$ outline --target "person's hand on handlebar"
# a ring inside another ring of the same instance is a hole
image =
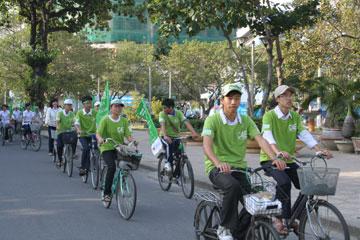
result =
[[[272,165],[275,166],[278,170],[283,171],[287,166],[285,162],[283,160],[279,159],[276,159],[272,161]]]
[[[104,143],[104,139],[102,137],[98,137],[97,139],[98,143],[99,146],[103,144]]]
[[[327,159],[333,158],[333,156],[331,152],[329,150],[325,149],[320,149],[316,152],[316,156],[323,157],[325,157]]]
[[[226,173],[230,173],[231,169],[231,167],[228,163],[224,163],[221,162],[215,166],[221,171],[219,172]]]

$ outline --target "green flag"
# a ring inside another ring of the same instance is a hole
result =
[[[108,81],[107,80],[106,84],[103,97],[102,98],[100,103],[99,110],[96,116],[96,123],[98,126],[101,120],[101,119],[109,114],[110,104],[110,97]]]
[[[162,144],[160,138],[159,138],[157,129],[154,124],[149,111],[144,100],[141,100],[141,101],[137,109],[136,114],[147,122],[149,130],[149,139],[151,146],[152,153],[156,156],[160,154],[163,150]]]

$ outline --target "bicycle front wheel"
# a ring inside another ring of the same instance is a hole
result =
[[[194,221],[195,235],[196,239],[198,240],[202,240],[217,239],[217,235],[216,230],[220,224],[220,211],[218,207],[213,203],[202,200],[198,205],[195,211]]]
[[[94,189],[97,189],[99,183],[100,167],[100,155],[98,151],[96,150],[95,149],[91,155],[90,162],[90,169],[91,179],[92,185]]]
[[[272,225],[264,221],[258,220],[256,220],[252,226],[248,229],[245,240],[280,240],[280,236],[279,235],[276,231]]]
[[[184,157],[182,162],[181,165],[181,175],[180,177],[182,189],[183,193],[186,198],[191,199],[194,193],[194,175],[191,163],[187,157]]]
[[[116,196],[117,206],[120,214],[123,219],[128,220],[133,216],[135,209],[136,205],[137,195],[136,185],[133,177],[130,172],[122,172],[124,173],[120,174],[121,179],[119,179],[116,189]]]
[[[167,191],[170,189],[172,182],[172,178],[166,171],[164,167],[165,165],[166,160],[164,155],[163,155],[159,157],[158,168],[158,178],[159,184],[161,188],[163,191]]]
[[[31,144],[32,150],[37,152],[38,151],[40,150],[41,146],[41,137],[39,133],[33,133],[32,136]]]
[[[343,216],[339,210],[333,205],[326,201],[322,200],[319,200],[310,207],[309,212],[305,210],[300,218],[299,235],[300,240],[320,239],[343,240],[349,240],[350,238],[349,230],[346,222]]]
[[[66,170],[68,177],[72,177],[73,169],[73,156],[72,147],[68,144],[66,144],[65,147],[65,151],[64,155],[66,167]]]

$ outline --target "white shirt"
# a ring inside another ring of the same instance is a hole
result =
[[[13,111],[13,113],[12,118],[17,121],[20,121],[21,119],[21,111],[20,110],[17,110]]]
[[[35,113],[31,111],[25,110],[23,113],[23,125],[26,124],[31,124],[33,117],[34,119]]]
[[[9,124],[10,122],[10,112],[8,110],[4,111],[0,110],[2,111],[0,111],[1,123],[5,124]]]
[[[314,137],[306,130],[302,130],[296,137],[307,145],[307,147],[312,148],[319,143],[314,139]],[[282,112],[279,106],[276,106],[274,110],[274,111],[279,119],[286,120],[287,120],[292,117],[290,113],[290,112],[286,115]],[[276,142],[271,131],[269,130],[265,131],[264,130],[263,136],[267,141],[270,144],[276,144]]]
[[[222,108],[219,112],[220,114],[220,116],[222,120],[223,124],[227,124],[231,126],[235,125],[239,123],[240,125],[242,122],[241,117],[239,113],[238,112],[234,121],[230,121],[226,116]]]
[[[58,112],[62,110],[61,108],[55,108],[57,109],[52,108],[48,108],[46,114],[45,120],[45,124],[49,126],[56,127],[56,117]]]

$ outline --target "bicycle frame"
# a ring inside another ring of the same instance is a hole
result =
[[[116,192],[116,187],[119,181],[120,181],[120,186],[121,192],[129,191],[127,183],[126,183],[125,187],[128,189],[124,189],[124,183],[123,176],[127,174],[129,170],[126,170],[122,168],[117,168],[117,170],[116,170],[112,186],[112,193],[115,194]]]

